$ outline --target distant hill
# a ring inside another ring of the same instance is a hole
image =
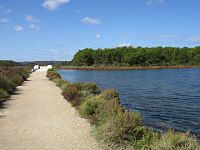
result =
[[[65,61],[33,61],[27,62],[29,61],[25,62],[20,62],[21,64],[26,65],[34,65],[35,64],[43,66],[48,65],[65,65],[69,62]]]
[[[10,67],[15,66],[19,66],[23,64],[10,60],[0,60],[0,66]]]

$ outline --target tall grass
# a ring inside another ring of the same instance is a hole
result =
[[[59,74],[53,68],[47,72],[47,77],[54,82],[62,89],[62,94],[66,100],[68,100],[78,111],[80,115],[90,121],[94,128],[94,134],[96,138],[102,142],[107,144],[110,149],[118,149],[149,150],[200,150],[200,145],[196,138],[192,136],[188,133],[178,133],[171,130],[165,133],[161,134],[150,128],[145,127],[142,120],[142,116],[137,112],[131,112],[126,110],[121,104],[119,95],[116,90],[108,89],[100,92],[98,86],[92,83],[71,83],[67,81],[62,80]]]

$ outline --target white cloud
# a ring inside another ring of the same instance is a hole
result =
[[[101,24],[101,21],[100,20],[89,17],[86,17],[81,20],[82,22],[82,23],[86,24],[97,25]]]
[[[8,23],[10,21],[6,18],[0,18],[0,23]]]
[[[163,39],[171,38],[175,38],[176,36],[177,35],[169,34],[162,34],[157,37]]]
[[[155,3],[159,4],[163,4],[164,2],[164,0],[146,0],[146,4],[150,5],[153,4],[157,4]]]
[[[40,22],[40,20],[33,17],[34,16],[27,15],[29,16],[25,16],[25,20],[29,22],[36,23]]]
[[[187,36],[185,39],[185,41],[196,43],[200,43],[200,35],[195,35],[193,36]]]
[[[99,39],[101,36],[100,32],[99,34],[98,32],[95,37],[97,38],[95,39]]]
[[[39,26],[34,24],[30,24],[29,27],[31,29],[36,30],[40,30],[40,27]]]
[[[19,32],[24,30],[23,26],[17,25],[14,27],[14,30],[17,32]]]
[[[58,50],[53,49],[50,51],[54,53],[58,52]]]
[[[45,8],[46,8],[51,11],[55,10],[60,6],[66,4],[70,2],[70,0],[44,0],[44,3],[41,5]]]
[[[133,44],[127,43],[123,43],[118,45],[116,46],[118,47],[128,47],[132,45]]]
[[[10,9],[5,10],[8,12],[6,13],[11,13],[13,11]]]

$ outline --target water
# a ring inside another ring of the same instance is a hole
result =
[[[89,71],[67,70],[61,70],[59,71],[62,77],[67,80],[73,82],[93,82],[97,84],[101,89],[110,88],[115,88],[120,94],[121,99],[122,103],[126,108],[130,110],[139,111],[143,116],[144,121],[145,125],[152,127],[159,130],[165,130],[169,128],[173,128],[180,131],[187,131],[189,130],[200,138],[200,69],[162,69],[160,70],[142,70],[120,71]]]

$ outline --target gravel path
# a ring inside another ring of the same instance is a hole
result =
[[[95,140],[91,137],[90,132],[91,128],[89,124],[86,120],[79,117],[74,109],[61,95],[61,90],[57,87],[45,77],[47,68],[43,67],[38,71],[32,74],[28,81],[18,88],[15,95],[2,106],[0,106],[0,150],[99,150],[98,145]]]

